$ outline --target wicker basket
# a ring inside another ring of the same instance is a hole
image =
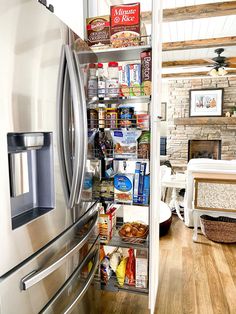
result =
[[[146,240],[149,230],[148,226],[144,225],[146,226],[146,230],[144,234],[142,235],[144,236],[129,237],[125,236],[120,233],[121,229],[125,226],[123,225],[120,229],[118,233],[122,241],[130,243],[138,244],[140,243],[144,243]]]
[[[206,215],[201,215],[200,217],[200,221],[201,229],[204,235],[209,239],[216,242],[228,243],[232,243],[236,242],[236,219],[222,216],[218,217],[213,217]]]

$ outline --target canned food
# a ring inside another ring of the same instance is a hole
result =
[[[134,108],[132,107],[120,107],[119,110],[119,126],[122,127],[131,127],[134,123],[135,122],[134,117]]]
[[[106,127],[109,128],[117,128],[117,121],[118,116],[117,109],[115,108],[107,108],[106,111]]]
[[[88,128],[92,129],[97,128],[98,128],[98,113],[96,109],[88,109],[87,112],[88,124]]]

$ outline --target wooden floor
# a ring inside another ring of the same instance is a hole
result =
[[[198,243],[192,243],[192,229],[187,228],[175,215],[169,234],[161,238],[160,245],[160,275],[158,296],[155,314],[190,314],[194,313],[205,314],[236,314],[236,245],[217,244],[208,240],[201,234],[198,238]],[[147,309],[147,297],[120,292],[116,293],[102,292],[102,309],[101,313],[106,314],[110,313],[125,314],[145,314],[150,312]]]

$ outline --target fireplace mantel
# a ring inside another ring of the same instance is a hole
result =
[[[175,118],[174,120],[174,124],[177,125],[236,125],[236,117],[192,117],[190,118]]]

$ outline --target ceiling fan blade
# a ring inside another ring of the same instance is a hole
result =
[[[203,59],[209,63],[214,64],[215,64],[215,61],[209,58],[205,58]]]
[[[236,57],[229,57],[225,60],[227,60],[227,62],[232,63],[236,63]]]

